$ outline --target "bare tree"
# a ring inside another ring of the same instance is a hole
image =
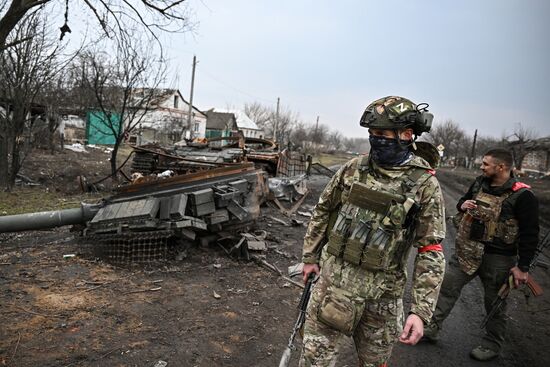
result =
[[[507,138],[508,146],[512,151],[513,156],[516,169],[520,170],[522,169],[523,161],[525,157],[529,152],[528,146],[536,136],[535,131],[529,128],[524,127],[521,123],[518,123],[517,127],[515,128],[514,133]]]
[[[442,123],[436,123],[427,138],[427,140],[435,145],[443,145],[445,149],[442,161],[445,162],[452,158],[456,164],[460,159],[468,156],[469,152],[464,151],[465,137],[465,132],[461,129],[457,123],[452,120],[447,120]]]
[[[33,125],[39,113],[41,121],[46,119],[45,111],[42,107],[37,105],[44,87],[61,69],[65,62],[58,56],[62,47],[49,37],[44,19],[40,13],[35,12],[26,17],[23,21],[16,25],[14,31],[8,38],[8,42],[12,43],[11,47],[0,54],[0,82],[3,87],[0,93],[0,100],[2,104],[0,111],[0,185],[9,191],[13,186],[17,175],[30,148]],[[10,42],[13,40],[26,39],[26,42]]]
[[[474,158],[474,160],[479,157],[480,157],[490,149],[495,148],[502,148],[507,146],[507,142],[503,138],[499,138],[484,136],[478,137],[476,151],[478,152]]]
[[[257,102],[249,104],[245,104],[244,109],[246,114],[263,129],[266,135],[276,139],[280,145],[285,145],[291,140],[293,128],[300,122],[299,113],[293,111],[287,107],[281,107],[278,114],[277,113],[276,108],[263,105]],[[275,132],[277,136],[274,136]]]
[[[244,111],[246,115],[252,119],[258,126],[265,129],[266,124],[271,123],[273,111],[269,108],[265,106],[258,102],[254,102],[252,103],[245,103],[244,107]]]
[[[133,27],[138,24],[144,27],[149,33],[155,37],[157,31],[181,31],[189,29],[192,25],[188,19],[188,9],[184,0],[134,0],[112,1],[81,0],[77,1],[59,0],[0,0],[0,52],[6,48],[28,40],[31,35],[21,35],[8,41],[8,36],[30,11],[58,4],[65,7],[64,24],[60,26],[61,40],[67,32],[71,32],[69,25],[69,10],[89,13],[89,16],[95,18],[103,33],[109,37],[122,32],[129,27]]]
[[[343,144],[343,136],[340,132],[336,131],[331,131],[328,136],[328,142],[335,151],[339,151],[342,148]]]
[[[281,107],[278,116],[275,110],[272,116],[272,125],[275,129],[276,133],[276,138],[277,142],[281,145],[286,145],[290,140],[291,134],[294,127],[299,121],[299,114],[293,111],[287,107]]]
[[[111,135],[115,140],[111,154],[111,173],[114,181],[117,182],[117,156],[120,145],[129,134],[142,122],[144,118],[152,109],[155,102],[163,91],[159,86],[164,80],[166,71],[166,62],[154,54],[154,48],[152,43],[144,44],[137,38],[121,37],[116,46],[116,52],[112,57],[95,49],[90,50],[82,54],[80,60],[82,71],[82,85],[94,94],[95,100],[95,108],[101,112],[103,122],[100,132],[105,135]]]
[[[313,142],[318,145],[324,145],[326,142],[327,137],[329,132],[329,128],[326,125],[322,124],[315,124],[311,126],[309,135],[309,139]]]
[[[306,125],[302,122],[298,122],[300,123],[297,123],[291,135],[291,141],[293,145],[297,147],[306,148],[306,142],[308,138],[308,133]]]

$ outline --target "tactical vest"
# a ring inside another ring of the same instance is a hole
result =
[[[429,179],[431,175],[426,168],[413,167],[399,178],[401,182],[400,186],[391,185],[377,178],[373,175],[369,166],[367,156],[363,158],[354,168],[353,177],[343,177],[349,181],[341,190],[341,204],[336,216],[329,225],[327,252],[349,263],[374,271],[393,269],[400,265],[400,259],[410,246],[414,235],[416,216],[420,209],[420,205],[415,199],[416,194],[423,183]]]
[[[480,182],[476,180],[472,192],[477,205],[477,209],[471,209],[462,215],[459,225],[455,245],[455,249],[461,269],[468,274],[472,274],[480,267],[484,251],[485,243],[490,243],[492,247],[501,248],[506,250],[517,249],[519,234],[518,221],[509,213],[503,213],[502,211],[505,201],[513,208],[516,200],[523,188],[515,191],[511,189],[500,195],[493,195],[483,192]]]

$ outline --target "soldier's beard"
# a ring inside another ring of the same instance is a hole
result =
[[[406,140],[399,140],[396,138],[387,138],[387,137],[371,135],[369,136],[369,140],[371,147],[370,154],[375,163],[381,166],[397,166],[408,160],[411,154],[410,147],[411,142]]]
[[[490,173],[486,171],[482,171],[484,177],[485,177],[490,181],[492,182],[496,176],[496,173]]]

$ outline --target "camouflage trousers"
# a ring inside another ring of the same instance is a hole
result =
[[[392,348],[403,328],[403,306],[401,298],[378,298],[372,299],[359,296],[345,288],[335,287],[339,271],[339,264],[329,264],[325,263],[320,277],[315,286],[308,306],[306,320],[304,326],[303,349],[300,363],[300,367],[321,366],[334,366],[339,352],[339,346],[343,338],[347,335],[352,337],[359,357],[359,366],[368,367],[377,367],[384,366],[391,354]],[[370,279],[364,279],[365,283]]]
[[[482,261],[480,266],[474,274],[469,275],[462,271],[459,264],[456,256],[452,256],[446,271],[435,311],[429,326],[438,330],[453,308],[460,295],[462,288],[477,276],[480,277],[484,290],[484,305],[487,313],[490,311],[492,302],[497,296],[498,291],[508,276],[511,268],[515,265],[516,259],[514,256],[507,256],[495,254],[483,254]],[[483,346],[499,352],[505,339],[506,327],[505,303],[488,322],[486,326],[486,333],[482,341]]]

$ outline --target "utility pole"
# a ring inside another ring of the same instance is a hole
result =
[[[276,113],[274,127],[274,133],[273,131],[274,138],[274,142],[277,143],[277,138],[279,119],[279,118],[280,98],[278,96],[277,100]],[[278,147],[277,149],[279,149]]]
[[[315,140],[319,140],[318,133],[319,118],[319,114],[316,119],[316,123],[315,127],[314,138]],[[315,144],[314,147],[317,148],[317,145],[320,143],[314,141],[313,143]]]
[[[192,125],[192,119],[193,99],[194,89],[195,71],[197,62],[196,59],[196,55],[194,55],[193,58],[192,71],[192,75],[190,91],[189,108],[188,113],[187,130],[188,128],[190,132],[192,128],[191,123]],[[182,134],[181,139],[183,140],[185,137],[185,128],[186,127],[182,128]]]
[[[319,116],[317,116],[316,120],[315,135],[317,135],[319,122]]]
[[[469,166],[470,170],[472,167],[474,162],[475,156],[476,147],[477,135],[478,130],[476,128],[474,135],[470,159]]]

